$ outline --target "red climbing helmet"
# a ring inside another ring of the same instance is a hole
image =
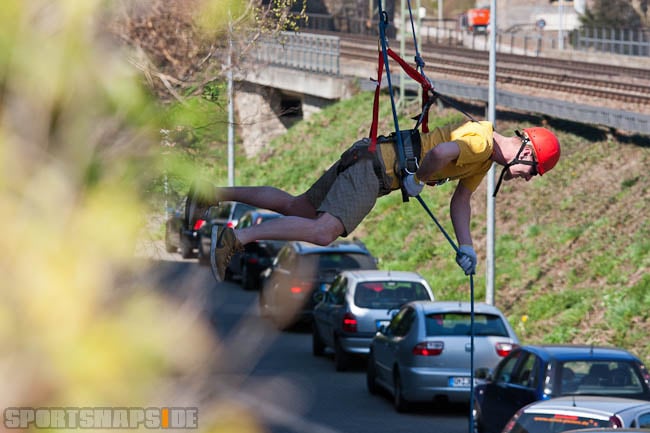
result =
[[[558,139],[552,132],[545,128],[541,127],[532,127],[523,130],[528,137],[534,149],[537,162],[537,172],[542,175],[553,168],[560,158],[560,144]]]

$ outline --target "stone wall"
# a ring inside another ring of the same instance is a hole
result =
[[[280,119],[279,114],[281,112],[279,90],[244,82],[239,82],[235,92],[236,133],[241,140],[246,156],[251,157],[257,154],[268,145],[273,138],[286,132],[287,128]]]

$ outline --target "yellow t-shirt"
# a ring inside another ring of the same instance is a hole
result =
[[[441,182],[458,179],[460,183],[471,191],[475,191],[492,165],[491,157],[493,150],[493,132],[492,123],[485,121],[478,122],[467,122],[461,125],[449,125],[435,128],[428,133],[421,135],[422,148],[419,160],[430,150],[440,143],[454,141],[458,144],[460,151],[459,157],[424,181],[431,185]],[[381,143],[380,150],[387,174],[392,178],[391,189],[399,189],[399,183],[394,171],[396,158],[392,143]]]

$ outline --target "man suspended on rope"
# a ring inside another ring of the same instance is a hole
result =
[[[399,189],[411,196],[418,196],[425,185],[434,186],[452,180],[459,181],[450,201],[450,214],[458,244],[456,260],[467,276],[475,273],[477,260],[470,231],[471,197],[494,162],[504,167],[493,195],[498,191],[502,181],[520,178],[528,181],[537,175],[543,175],[555,166],[560,156],[560,145],[556,136],[547,129],[539,127],[528,128],[514,136],[507,137],[495,132],[489,122],[465,122],[460,127],[446,126],[418,135],[415,155],[420,166],[412,173],[399,179],[394,141],[380,137],[375,152],[368,152],[369,139],[359,140],[305,192],[296,196],[270,186],[217,188],[216,197],[217,201],[238,201],[261,208],[271,209],[286,216],[243,229],[235,230],[225,227],[213,234],[211,263],[217,279],[222,280],[231,257],[247,243],[257,240],[287,240],[306,241],[320,245],[327,245],[339,237],[349,235],[373,208],[377,198]]]

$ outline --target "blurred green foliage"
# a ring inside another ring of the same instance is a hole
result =
[[[215,125],[223,120],[215,106],[222,93],[220,85],[206,86],[206,97],[165,109],[151,95],[140,72],[128,61],[130,57],[106,30],[106,21],[128,2],[83,1],[5,0],[0,8],[0,200],[0,247],[5,252],[0,259],[2,302],[0,306],[0,366],[4,380],[0,396],[0,407],[150,407],[199,406],[214,404],[205,398],[201,380],[215,363],[217,344],[206,322],[199,320],[197,306],[187,304],[182,308],[156,290],[155,282],[146,278],[148,261],[136,257],[136,250],[152,215],[146,199],[166,175],[183,180],[193,176],[197,160],[216,142],[223,142],[223,130]],[[215,424],[206,410],[199,431],[258,431],[255,423],[225,416]],[[162,143],[161,129],[167,129],[183,150],[170,157]],[[214,9],[220,2],[207,2]],[[233,415],[241,410],[231,406]]]

